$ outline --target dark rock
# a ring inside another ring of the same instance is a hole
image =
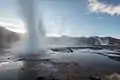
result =
[[[45,77],[39,77],[35,80],[46,80]]]
[[[35,80],[60,80],[53,77],[39,77]]]
[[[89,76],[89,80],[102,80],[98,77],[97,77]]]

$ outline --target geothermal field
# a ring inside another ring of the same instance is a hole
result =
[[[65,42],[55,46],[55,44],[54,43],[54,47],[48,46],[47,41],[49,41],[49,39],[46,40],[46,38],[44,28],[42,25],[42,13],[38,12],[37,8],[35,7],[35,3],[37,3],[33,0],[18,0],[19,9],[18,9],[22,19],[26,24],[27,32],[26,36],[24,39],[13,44],[10,49],[5,49],[5,54],[0,56],[0,80],[120,80],[120,50],[119,46],[105,45],[109,42],[105,39],[109,39],[108,38],[102,39],[98,37],[94,37],[96,38],[100,45],[96,42],[97,46],[85,45],[80,46],[76,46],[72,43],[68,45],[67,42],[71,41],[65,37],[64,37],[66,40],[60,41]]]

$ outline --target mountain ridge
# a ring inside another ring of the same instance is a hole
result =
[[[0,49],[8,47],[13,43],[18,41],[20,38],[19,34],[18,34],[15,32],[13,32],[9,30],[2,26],[0,26]]]
[[[55,44],[66,45],[71,46],[69,45],[74,46],[82,46],[86,45],[87,46],[102,45],[107,45],[120,46],[120,39],[119,39],[112,37],[109,36],[105,37],[94,36],[88,37],[73,37],[67,36],[64,36],[60,37],[47,37],[46,42],[49,44]]]

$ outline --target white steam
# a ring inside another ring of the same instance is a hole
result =
[[[26,48],[25,51],[26,49],[25,53],[34,53],[38,52],[42,49],[44,48],[43,42],[44,32],[44,31],[41,24],[40,20],[41,16],[40,19],[38,13],[38,8],[36,6],[37,2],[36,4],[36,0],[18,0],[19,8],[20,13],[19,11],[20,15],[21,13],[22,18],[26,25],[28,34],[28,37],[26,43],[28,44],[24,47]]]

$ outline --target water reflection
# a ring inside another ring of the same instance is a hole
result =
[[[11,59],[5,61],[7,62],[1,62],[0,65],[0,80],[34,80],[38,77],[44,76],[45,77],[55,77],[59,78],[63,77],[64,79],[69,78],[68,75],[70,71],[70,70],[77,74],[82,74],[84,76],[89,75],[93,73],[99,73],[97,72],[104,74],[102,73],[106,74],[108,72],[118,72],[119,74],[120,70],[119,68],[120,66],[120,58],[116,56],[110,56],[109,54],[103,53],[97,53],[99,52],[93,53],[89,51],[82,50],[82,52],[78,50],[77,50],[72,53],[61,53],[51,54],[51,59],[41,59],[37,57],[30,59],[21,59],[17,60],[15,59],[11,61],[10,61]],[[78,67],[76,70],[76,66]],[[80,76],[82,75],[77,75]],[[72,63],[72,67],[71,65]],[[77,72],[78,70],[79,72]],[[7,78],[6,76],[7,74]],[[80,68],[80,71],[79,70]]]
[[[18,78],[18,74],[20,70],[20,69],[23,65],[21,61],[14,62],[8,61],[6,62],[1,62],[0,65],[0,80],[17,80]]]
[[[19,79],[17,80],[35,80],[35,78],[36,78],[38,74],[38,70],[36,70],[36,66],[39,64],[36,60],[36,62],[31,61],[27,60],[29,61],[25,60],[27,61],[23,61],[23,67],[20,69],[22,70],[20,74],[19,72]]]
[[[120,62],[120,57],[109,56],[109,58],[110,58],[119,62]]]
[[[120,62],[120,55],[119,57],[120,53],[119,54],[117,53],[112,53],[114,54],[109,53],[109,54],[97,53],[97,54],[108,57],[109,58],[116,61]],[[118,54],[118,55],[117,56],[117,54]]]
[[[23,64],[23,66],[21,68],[21,72],[19,74],[19,80],[35,80],[39,77],[47,77],[51,75],[51,73],[56,71],[57,70],[54,66],[50,60],[51,59],[41,59],[38,58],[34,59],[28,59],[24,60],[26,59],[22,60]]]

